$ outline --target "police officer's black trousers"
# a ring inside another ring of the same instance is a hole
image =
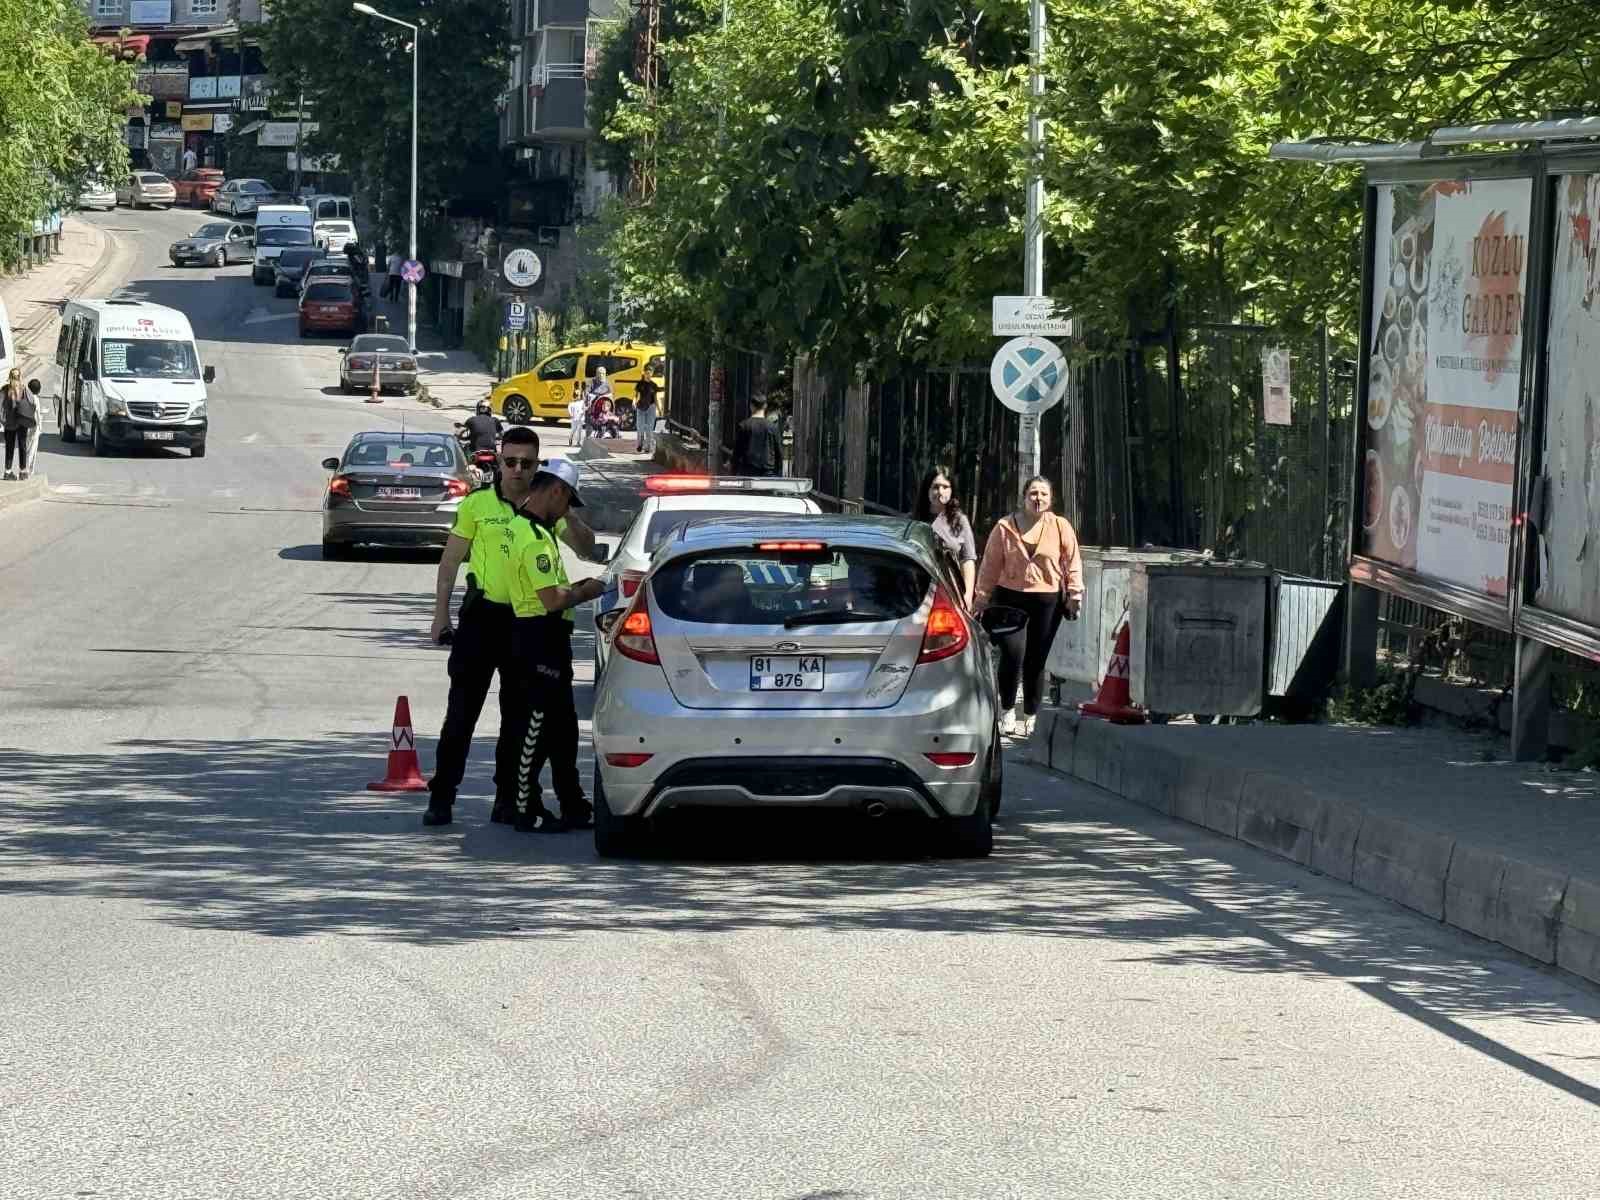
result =
[[[515,748],[515,767],[510,776],[518,812],[542,808],[542,789],[538,779],[548,760],[557,801],[564,813],[583,808],[585,800],[577,765],[578,722],[573,693],[570,636],[566,623],[560,619],[537,618],[519,623],[513,639],[512,683],[502,674],[502,696],[511,695],[504,739]],[[502,768],[500,779],[508,778]]]
[[[501,729],[496,751],[496,782],[515,779],[518,743],[508,736],[513,714],[507,710],[511,703],[506,683],[514,615],[510,606],[487,601],[479,595],[463,606],[450,653],[448,668],[451,683],[444,722],[437,745],[435,773],[429,784],[433,808],[444,808],[452,805],[462,781],[474,731],[497,670],[501,676],[500,702]]]

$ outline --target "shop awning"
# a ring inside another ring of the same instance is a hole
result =
[[[130,35],[126,37],[115,35],[96,36],[91,39],[95,44],[106,46],[113,46],[140,54],[147,53],[151,37],[147,35]]]
[[[231,23],[188,36],[176,43],[175,49],[181,53],[206,50],[211,42],[218,41],[234,43],[240,40],[238,24]],[[248,45],[259,45],[259,39],[253,36],[246,35],[241,40]]]

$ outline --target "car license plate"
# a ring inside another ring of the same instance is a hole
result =
[[[378,499],[421,499],[421,489],[414,487],[391,487],[379,486],[376,491]]]
[[[776,691],[820,691],[824,689],[824,659],[819,655],[783,657],[752,656],[750,668],[750,689]]]
[[[174,433],[170,431],[144,431],[143,436],[144,440],[157,441],[172,441],[174,438]]]
[[[335,307],[324,306],[319,309],[320,314],[330,316],[339,314],[340,310]]]

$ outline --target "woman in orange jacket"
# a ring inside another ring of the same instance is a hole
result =
[[[1045,663],[1061,619],[1076,620],[1083,595],[1082,560],[1076,533],[1067,519],[1052,512],[1053,491],[1049,480],[1037,475],[1025,484],[1022,507],[996,524],[987,540],[976,582],[975,607],[978,612],[991,603],[1021,609],[1028,617],[1026,628],[998,641],[1001,657],[998,680],[1002,709],[1001,734],[1025,737],[1031,735],[1041,698]],[[1022,719],[1019,723],[1014,710],[1020,678],[1023,695]]]

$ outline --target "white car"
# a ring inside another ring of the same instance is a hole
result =
[[[111,210],[117,208],[117,197],[115,189],[103,180],[92,178],[85,181],[77,199],[77,207]]]
[[[342,253],[346,245],[358,240],[355,226],[349,220],[314,220],[313,231],[315,242],[330,254]]]
[[[816,514],[822,510],[809,496],[813,481],[801,478],[716,477],[665,473],[645,478],[645,502],[609,558],[603,580],[607,587],[595,610],[597,629],[606,631],[632,600],[656,549],[673,531],[691,521],[760,514]],[[606,636],[598,632],[595,641],[596,679],[606,664]]]

